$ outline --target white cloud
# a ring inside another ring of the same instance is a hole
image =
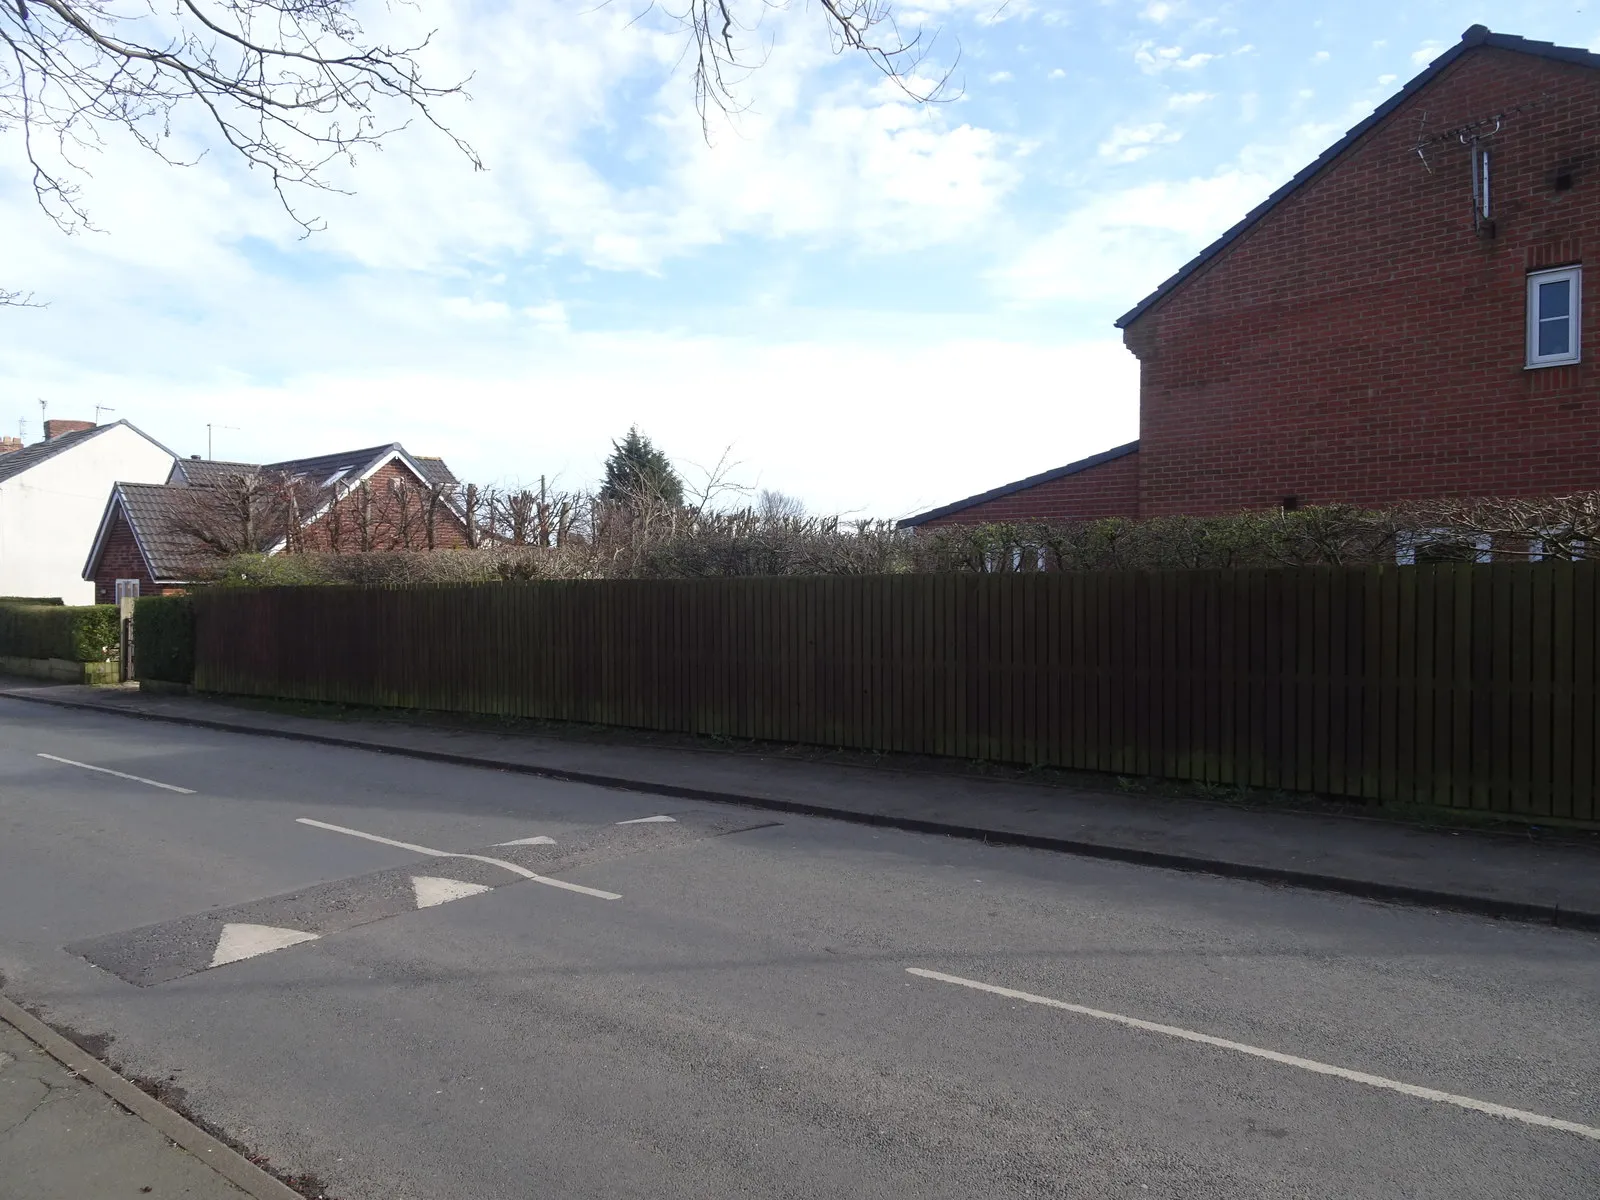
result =
[[[1282,144],[1245,147],[1234,163],[1209,175],[1179,180],[1159,180],[1101,193],[1068,215],[1060,224],[1022,247],[1006,265],[989,277],[998,294],[1017,304],[1060,302],[1092,303],[1118,313],[1138,301],[1195,254],[1241,218],[1324,147],[1335,132],[1334,126],[1302,125]]]
[[[1331,57],[1331,52],[1324,50],[1319,50],[1312,55],[1310,61],[1315,64],[1321,64],[1330,61]]]
[[[1377,82],[1379,86],[1386,87],[1391,86],[1397,79],[1397,75],[1390,73],[1386,73],[1378,77]]]
[[[462,297],[448,297],[443,302],[442,308],[450,316],[473,321],[502,320],[510,316],[510,307],[502,301],[480,301]]]
[[[1098,145],[1098,155],[1117,163],[1130,163],[1146,157],[1156,146],[1177,142],[1181,137],[1181,133],[1170,129],[1160,121],[1138,125],[1124,125],[1114,128],[1110,135]]]
[[[981,26],[992,26],[1003,22],[1025,20],[1034,15],[1035,7],[1031,0],[912,0],[904,5],[897,5],[894,14],[896,23],[920,28],[939,24],[956,16],[966,16]]]
[[[1053,80],[1058,79],[1065,78],[1066,72],[1061,68],[1056,68],[1049,71],[1048,78]]]
[[[570,325],[566,307],[561,301],[551,301],[543,304],[527,306],[521,310],[523,315],[533,322],[542,330],[548,332],[566,332]]]
[[[1172,94],[1167,101],[1167,108],[1172,111],[1179,112],[1191,110],[1200,106],[1215,98],[1215,94],[1201,91]]]
[[[995,84],[1013,81],[1014,76],[1010,70],[1001,70],[990,74],[988,77],[988,83]]]
[[[1033,242],[991,278],[1004,297],[1021,302],[1062,301],[1092,302],[1116,311],[1134,304],[1201,247],[1231,225],[1271,190],[1267,179],[1232,168],[1212,176],[1179,181],[1149,183],[1100,195],[1074,212],[1056,229]]]
[[[441,105],[441,116],[480,150],[490,170],[477,174],[447,140],[418,127],[391,138],[383,153],[363,154],[357,174],[333,176],[356,195],[312,194],[307,211],[327,218],[329,228],[303,247],[260,179],[215,153],[204,170],[177,172],[117,142],[100,158],[88,197],[96,218],[116,235],[95,249],[189,278],[209,259],[211,277],[224,280],[240,267],[234,246],[247,237],[307,260],[376,269],[449,270],[513,255],[536,259],[565,254],[602,269],[652,272],[674,259],[741,234],[819,239],[875,250],[932,244],[976,227],[1016,182],[1011,142],[974,123],[961,123],[956,106],[919,106],[864,67],[830,76],[835,59],[814,11],[775,14],[763,26],[767,62],[746,83],[749,111],[713,128],[715,146],[708,149],[679,60],[683,39],[650,30],[617,7],[575,9],[557,0],[533,0],[512,10],[519,18],[484,20],[472,0],[437,0],[424,15],[397,5],[389,40],[438,25],[426,65],[433,79],[453,79],[475,72],[472,104]],[[14,161],[0,166],[0,220],[33,221],[14,176]]]
[[[1146,74],[1158,74],[1171,69],[1190,70],[1203,66],[1219,56],[1213,53],[1199,52],[1185,55],[1182,46],[1158,46],[1154,41],[1144,41],[1135,52],[1134,60]]]
[[[395,439],[417,453],[442,455],[461,477],[482,482],[551,479],[564,488],[593,486],[610,442],[635,421],[687,471],[712,464],[731,443],[741,482],[782,488],[803,497],[814,510],[888,517],[905,515],[1120,444],[1137,435],[1137,364],[1114,337],[1030,342],[958,336],[917,343],[877,344],[862,336],[759,346],[742,340],[635,333],[567,334],[530,343],[502,324],[493,338],[450,348],[451,332],[416,326],[417,341],[388,370],[341,369],[334,344],[314,364],[269,384],[210,370],[176,378],[53,365],[48,389],[53,413],[86,414],[109,394],[117,396],[118,412],[182,454],[204,448],[205,423],[222,414],[239,429],[217,451],[272,460]],[[0,367],[0,386],[12,388],[39,365],[10,356]],[[1040,379],[1073,379],[1072,394],[1039,390]],[[971,425],[972,397],[984,397],[982,429]]]
[[[1423,42],[1419,48],[1411,54],[1410,58],[1414,66],[1419,68],[1427,66],[1430,62],[1446,49],[1449,44],[1432,38]]]
[[[1158,24],[1164,24],[1176,11],[1177,6],[1167,0],[1151,0],[1139,14],[1141,19]]]

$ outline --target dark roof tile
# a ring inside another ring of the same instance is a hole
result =
[[[32,444],[0,456],[0,482],[12,478],[60,453],[95,437],[115,426],[106,425],[64,434],[53,439]],[[120,421],[114,425],[124,425],[128,423]]]
[[[194,519],[196,497],[192,488],[166,485],[118,483],[114,492],[113,503],[119,502],[154,578],[161,582],[189,582],[201,575],[199,567],[210,555],[196,539],[181,530],[185,518]]]
[[[899,521],[897,528],[909,528],[1030,488],[1078,473],[1137,452],[1140,442],[1134,441],[1054,469],[1034,475]]]
[[[246,473],[261,469],[254,464],[202,459],[184,459],[175,462],[167,482],[175,486],[213,486]]]

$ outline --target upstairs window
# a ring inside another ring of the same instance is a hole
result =
[[[1579,340],[1581,295],[1581,268],[1573,267],[1559,270],[1537,272],[1528,276],[1526,365],[1531,368],[1580,362]]]

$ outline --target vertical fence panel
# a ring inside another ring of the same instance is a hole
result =
[[[1600,590],[1594,564],[1549,563],[1214,572],[1001,572],[990,575],[550,582],[408,589],[323,588],[201,593],[197,601],[196,686],[205,691],[526,716],[1285,787],[1577,820],[1596,820]]]
[[[1600,788],[1600,697],[1597,692],[1600,681],[1600,661],[1597,657],[1597,633],[1600,629],[1600,608],[1597,604],[1597,586],[1596,569],[1586,567],[1572,569],[1573,609],[1573,652],[1571,658],[1573,674],[1573,746],[1574,754],[1571,817],[1582,820],[1600,820],[1600,807],[1596,801],[1596,793]]]
[[[1552,643],[1555,618],[1554,570],[1528,571],[1530,608],[1529,617],[1529,709],[1528,764],[1529,811],[1546,816],[1552,813],[1554,719],[1553,696],[1554,669]]]
[[[1533,811],[1529,786],[1532,762],[1532,683],[1534,668],[1534,594],[1530,573],[1508,568],[1510,579],[1510,681],[1509,764],[1507,775],[1511,797],[1511,812],[1521,814]]]
[[[1573,779],[1574,757],[1573,736],[1574,632],[1574,577],[1569,565],[1563,564],[1552,573],[1553,595],[1550,635],[1551,645],[1551,743],[1552,775],[1549,792],[1550,802],[1549,815],[1565,819],[1573,817]]]

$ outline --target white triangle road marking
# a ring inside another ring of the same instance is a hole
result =
[[[556,844],[553,838],[541,835],[494,844],[498,847],[525,845],[552,845]]]
[[[491,890],[488,886],[445,878],[420,876],[411,878],[416,898],[416,905],[419,909],[438,905]]]
[[[293,929],[245,923],[224,923],[210,966],[214,967],[276,951],[304,942],[318,939],[319,935]]]
[[[645,823],[676,823],[676,818],[666,815],[657,815],[616,822],[619,825],[627,825]]]

